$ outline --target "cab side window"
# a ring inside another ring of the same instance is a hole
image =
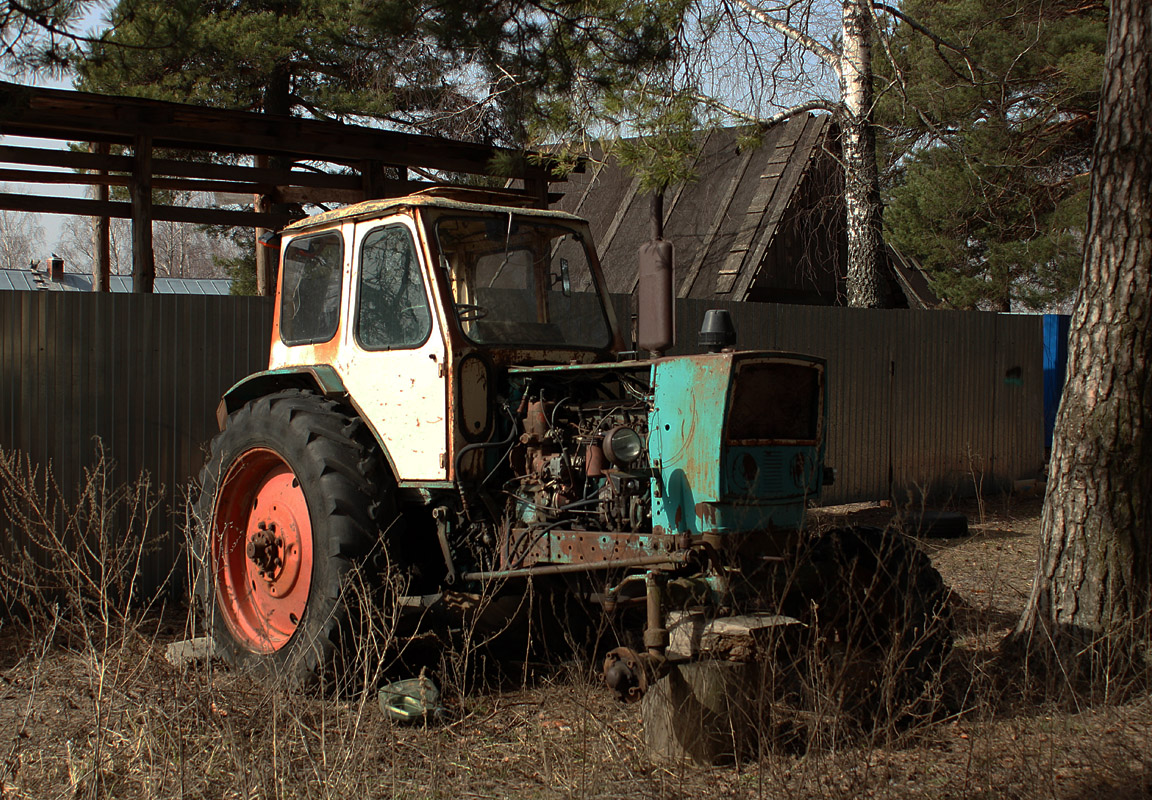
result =
[[[331,340],[337,331],[340,313],[343,253],[342,238],[339,233],[331,232],[293,239],[284,251],[283,279],[281,299],[280,331],[282,340],[290,345],[318,343]]]
[[[402,225],[391,225],[372,230],[364,239],[361,250],[359,301],[356,329],[357,342],[366,350],[404,349],[417,347],[424,343],[431,332],[432,320],[416,248],[410,230]]]

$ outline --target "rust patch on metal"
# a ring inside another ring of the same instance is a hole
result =
[[[680,537],[665,536],[659,537],[644,533],[620,533],[596,531],[551,530],[532,542],[532,531],[519,530],[512,532],[508,556],[500,565],[505,569],[526,567],[538,564],[593,564],[670,553],[689,543],[680,541]]]
[[[700,502],[695,505],[695,513],[698,520],[708,527],[713,527],[716,523],[717,519],[716,510],[713,503],[707,502]]]

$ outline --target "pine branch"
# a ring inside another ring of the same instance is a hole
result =
[[[930,39],[936,46],[938,53],[940,48],[951,50],[957,54],[963,59],[969,70],[969,82],[977,84],[977,73],[983,74],[983,70],[970,59],[965,49],[951,43],[935,34],[929,29],[899,9],[882,2],[872,1],[872,9],[883,11],[902,21],[914,30]],[[941,58],[951,69],[951,63],[946,60],[941,52]],[[957,71],[953,69],[958,77],[962,77]]]
[[[110,45],[127,49],[146,51],[166,49],[174,44],[171,40],[160,44],[135,44],[112,40],[103,37],[97,38],[75,33],[53,21],[50,16],[27,7],[17,0],[8,0],[8,17],[13,13],[36,25],[54,37],[59,37],[70,41],[75,44]]]

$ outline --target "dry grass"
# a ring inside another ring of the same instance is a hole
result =
[[[1152,789],[1152,704],[1143,692],[1122,705],[1090,704],[1034,692],[1015,666],[999,656],[997,646],[1024,604],[1035,556],[1039,501],[1007,504],[985,503],[983,520],[967,539],[926,543],[936,565],[954,588],[958,646],[940,688],[944,699],[934,718],[906,727],[893,739],[866,737],[804,752],[766,752],[756,761],[719,767],[656,764],[645,754],[639,706],[617,706],[584,664],[518,667],[513,685],[485,679],[475,651],[450,654],[444,667],[447,716],[429,727],[401,727],[386,721],[371,692],[335,699],[289,691],[281,682],[235,672],[214,661],[176,667],[164,660],[165,645],[186,635],[185,614],[134,613],[115,595],[102,600],[67,587],[85,585],[51,571],[38,572],[7,550],[6,569],[22,563],[21,595],[8,585],[9,612],[0,619],[0,798],[616,798],[620,797],[687,798],[1033,798],[1146,797]],[[91,554],[128,570],[142,542],[119,534]],[[842,510],[851,522],[886,521],[891,512],[871,506]],[[8,493],[6,525],[14,524],[13,509],[27,509],[35,496],[22,493],[11,506],[11,486],[0,485]],[[131,497],[148,508],[147,483],[99,502]],[[54,586],[52,602],[36,602],[36,581]],[[61,520],[80,518],[58,508]],[[130,593],[128,583],[106,583]]]

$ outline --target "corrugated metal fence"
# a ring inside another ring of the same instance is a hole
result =
[[[0,292],[0,446],[25,452],[36,464],[50,464],[60,487],[75,487],[94,458],[96,436],[117,464],[115,480],[125,482],[147,470],[154,485],[165,486],[165,499],[152,524],[157,543],[143,572],[154,581],[162,580],[180,554],[187,482],[198,474],[207,442],[215,432],[214,411],[220,395],[229,385],[266,364],[272,308],[268,299],[228,297]],[[700,321],[706,308],[728,307],[733,314],[740,348],[796,350],[828,358],[830,391],[828,463],[838,469],[838,479],[824,499],[831,503],[907,496],[907,492],[962,493],[1036,473],[1043,462],[1042,322],[1040,318],[953,312],[888,311],[687,301],[678,302],[678,352],[693,352]],[[616,307],[628,310],[631,298],[619,297]]]
[[[183,544],[187,485],[204,464],[204,447],[216,430],[214,410],[222,393],[234,382],[267,364],[272,307],[268,299],[181,295],[148,295],[45,292],[0,292],[0,447],[27,454],[35,465],[48,466],[68,500],[94,461],[98,436],[108,457],[115,460],[114,485],[124,485],[146,471],[154,487],[165,487],[148,534],[153,543],[141,568],[141,590],[151,592],[167,578]],[[10,527],[0,518],[0,530]]]

